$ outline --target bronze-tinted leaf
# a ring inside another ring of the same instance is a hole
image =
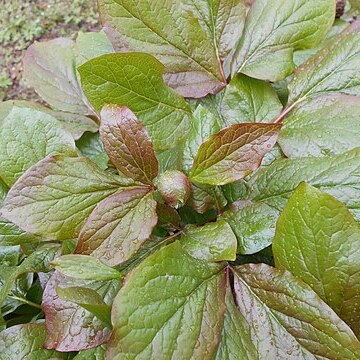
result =
[[[152,143],[147,131],[142,123],[138,120],[133,112],[126,107],[122,107],[114,105],[106,105],[101,112],[101,121],[100,132],[104,145],[105,149],[109,156],[112,162],[117,168],[121,172],[127,176],[137,181],[147,184],[151,184],[153,179],[158,175],[158,164]]]
[[[213,185],[224,185],[241,179],[248,175],[259,167],[263,158],[271,149],[275,144],[279,134],[281,126],[274,124],[244,123],[242,124],[236,124],[222,130],[201,145],[193,165],[190,176],[191,180],[201,183]]]
[[[120,264],[131,258],[140,248],[145,241],[149,238],[157,222],[156,203],[152,194],[147,187],[139,187],[117,193],[110,197],[99,203],[88,219],[79,236],[79,241],[75,253],[95,256],[110,266],[115,266]]]

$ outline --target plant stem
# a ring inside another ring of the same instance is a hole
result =
[[[278,124],[276,123],[281,123],[282,121],[288,113],[290,113],[292,110],[300,101],[298,101],[294,103],[283,111],[279,116],[279,117],[274,120],[273,123]]]
[[[42,310],[42,309],[41,305],[38,304],[28,300],[14,295],[10,295],[9,297],[11,297],[11,298],[19,301],[36,308]]]

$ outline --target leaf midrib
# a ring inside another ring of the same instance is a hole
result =
[[[132,13],[124,4],[119,2],[119,0],[115,0],[115,1],[118,5],[122,7],[134,18],[141,22],[147,28],[153,33],[158,36],[167,43],[176,49],[180,51],[189,59],[196,64],[212,77],[214,78],[221,83],[223,82],[221,78],[219,78],[200,63],[190,55],[182,49],[178,47],[174,44],[168,39],[163,36],[156,31],[148,24],[142,19],[139,18]]]

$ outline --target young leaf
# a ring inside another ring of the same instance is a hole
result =
[[[189,129],[189,120],[191,116],[190,107],[183,98],[165,85],[162,77],[163,73],[163,65],[150,55],[138,53],[129,53],[125,54],[108,54],[91,60],[79,67],[83,89],[87,97],[96,110],[100,111],[106,103],[129,107],[147,128],[157,150],[170,148],[183,140]]]
[[[268,123],[275,119],[280,114],[283,107],[275,91],[269,83],[260,80],[254,79],[242,74],[237,74],[232,79],[226,89],[220,104],[220,110],[222,118],[227,126],[239,123],[254,122],[263,122]]]
[[[213,223],[209,223],[203,226],[199,227],[191,225],[185,228],[180,240],[183,248],[192,256],[200,260],[215,261],[234,261],[236,258],[237,243],[235,235],[228,224],[224,220],[220,220]]]
[[[158,224],[157,225],[166,229],[171,229],[171,230],[179,228],[181,220],[180,216],[177,211],[173,208],[165,204],[159,203],[157,203],[157,208],[156,208],[158,220]]]
[[[117,50],[122,52],[127,51],[144,52],[152,55],[165,65],[166,79],[169,85],[186,97],[202,97],[209,93],[215,93],[226,85],[226,80],[223,75],[220,60],[213,45],[213,37],[209,38],[192,11],[183,6],[183,1],[168,1],[157,3],[150,0],[101,0],[99,4],[102,17],[115,31],[114,37],[120,45]],[[242,22],[241,18],[235,20]],[[139,30],[134,32],[134,28]]]
[[[185,171],[188,172],[190,171],[194,160],[197,153],[202,143],[209,139],[210,136],[218,132],[222,127],[217,116],[201,105],[199,105],[196,109],[191,120],[192,127],[186,139],[183,160],[183,166]]]
[[[4,360],[16,360],[14,359],[30,360],[34,359],[38,360],[61,359],[68,359],[68,354],[59,352],[53,350],[49,350],[42,348],[46,338],[46,331],[44,323],[27,323],[13,326],[5,330],[0,333],[0,340],[1,358]]]
[[[306,358],[313,359],[317,358],[338,359],[357,359],[360,355],[360,349],[358,341],[349,327],[305,284],[287,272],[276,269],[264,264],[257,265],[249,264],[235,268],[234,274],[235,278],[235,291],[237,303],[241,314],[246,319],[252,340],[261,359],[302,359]]]
[[[90,115],[94,113],[88,105],[77,78],[74,49],[73,48],[74,44],[72,40],[64,38],[60,38],[44,42],[37,42],[30,46],[27,50],[23,60],[24,68],[24,76],[27,82],[30,86],[35,88],[36,92],[48,103],[56,109],[84,115]]]
[[[100,259],[110,266],[116,266],[128,260],[140,249],[143,244],[150,236],[157,222],[156,203],[152,194],[147,187],[139,187],[116,193],[99,203],[88,219],[79,236],[79,241],[74,253],[90,255]]]
[[[99,166],[102,170],[106,170],[108,168],[109,158],[107,154],[104,149],[103,144],[99,135],[99,133],[86,132],[76,143],[77,148],[83,156],[87,157]]]
[[[360,227],[346,207],[340,202],[328,194],[324,193],[309,185],[302,182],[291,197],[279,219],[273,245],[273,250],[276,266],[280,268],[289,270],[294,275],[302,279],[346,322],[350,325],[356,334],[360,334]]]
[[[107,348],[107,358],[115,360],[127,358],[142,358],[211,359],[213,353],[218,346],[225,308],[225,273],[221,264],[212,264],[194,259],[185,253],[178,241],[160,250],[146,259],[134,270],[128,276],[126,282],[113,302],[112,320],[114,329]]]
[[[1,209],[1,215],[24,230],[50,239],[63,240],[76,237],[80,230],[85,220],[100,201],[124,187],[130,185],[129,181],[101,171],[96,165],[86,158],[73,158],[57,155],[47,157],[30,168],[17,182],[11,189]]]
[[[255,347],[250,336],[250,331],[249,326],[235,304],[231,288],[228,284],[226,291],[225,302],[226,308],[223,327],[221,335],[221,340],[214,360],[226,360],[235,359],[258,360],[259,358]]]
[[[56,291],[57,295],[64,301],[72,302],[80,306],[94,315],[105,324],[108,328],[112,329],[111,320],[111,306],[107,305],[102,298],[96,291],[89,288],[82,287],[78,286],[79,287],[67,287],[66,288],[58,287],[57,286]]]
[[[231,126],[222,130],[201,145],[194,161],[190,176],[191,181],[213,185],[224,185],[241,179],[248,175],[259,167],[264,156],[275,145],[281,126],[274,124],[245,123]]]
[[[145,184],[152,184],[153,179],[158,175],[158,164],[151,140],[145,128],[142,124],[136,117],[131,110],[126,107],[121,107],[113,105],[106,105],[101,112],[101,119],[100,134],[106,151],[112,162],[120,172],[133,179],[141,182]]]
[[[0,128],[0,136],[1,140],[0,147],[0,177],[5,181],[8,186],[12,186],[23,173],[34,164],[49,155],[56,154],[62,154],[70,156],[76,156],[75,143],[71,134],[62,129],[59,122],[51,116],[37,110],[31,109],[13,107],[8,116],[4,119]]]
[[[42,305],[46,320],[47,338],[44,347],[48,349],[55,349],[59,351],[77,351],[92,348],[100,345],[109,340],[110,334],[110,329],[106,327],[102,321],[96,318],[93,314],[74,303],[60,299],[56,292],[57,287],[68,288],[66,287],[83,286],[98,292],[106,304],[110,305],[115,295],[118,291],[120,287],[120,282],[116,281],[106,282],[83,282],[62,276],[59,272],[55,272],[47,284],[44,292]]]
[[[227,197],[230,201],[235,201],[239,199],[245,199],[263,202],[278,211],[282,211],[288,199],[299,184],[304,181],[330,194],[345,204],[360,222],[359,182],[360,172],[360,147],[348,152],[334,156],[322,158],[311,158],[285,159],[277,160],[268,167],[260,169],[246,182],[239,182],[224,189]]]
[[[220,0],[211,1],[205,0],[185,0],[184,3],[188,6],[189,10],[195,14],[198,20],[204,29],[209,39],[212,39],[213,44],[220,59],[224,61],[233,49],[242,33],[246,16],[246,4],[244,0],[232,0],[234,1]]]
[[[311,58],[297,69],[293,78],[289,85],[289,105],[299,102],[310,96],[326,93],[342,93],[352,95],[360,95],[360,77],[358,69],[360,62],[360,21],[355,21],[352,25],[336,38],[326,47]]]
[[[247,17],[243,36],[237,46],[231,65],[232,74],[240,72],[252,77],[265,80],[276,81],[282,80],[292,73],[295,67],[293,60],[293,50],[315,47],[322,39],[330,28],[335,18],[335,0],[315,0],[311,1],[303,0],[256,0],[252,6]]]
[[[320,96],[306,100],[292,110],[288,116],[284,119],[282,128],[279,139],[279,143],[283,151],[287,157],[300,157],[313,156],[318,157],[339,154],[359,146],[358,136],[360,135],[360,97],[337,94],[337,95]]]
[[[104,31],[96,32],[85,32],[80,31],[77,36],[74,48],[74,51],[76,59],[76,65],[79,66],[93,58],[106,54],[115,52],[113,46]]]
[[[175,170],[163,172],[157,179],[156,182],[156,186],[158,191],[161,196],[169,206],[176,208],[183,206],[187,201],[189,197],[191,184],[187,176],[183,172]]]
[[[84,255],[75,254],[71,254],[62,256],[51,262],[52,267],[53,266],[64,275],[69,277],[86,280],[108,281],[114,279],[118,280],[121,278],[121,274],[116,270],[106,265],[101,261],[93,257]]]
[[[243,201],[239,201],[233,203],[230,209],[224,212],[221,218],[229,224],[237,239],[237,253],[245,255],[253,254],[264,249],[271,244],[275,233],[275,225],[278,218],[278,211],[269,206],[265,203],[259,202]]]

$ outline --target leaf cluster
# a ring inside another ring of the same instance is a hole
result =
[[[3,359],[227,359],[360,359],[360,141],[360,23],[352,18],[358,9],[356,0],[347,5],[345,16],[335,21],[336,0],[261,0],[251,1],[195,0],[99,0],[104,30],[98,33],[80,33],[75,41],[62,38],[31,45],[24,59],[25,77],[49,107],[18,101],[0,103],[0,285],[1,321],[0,346]]]

